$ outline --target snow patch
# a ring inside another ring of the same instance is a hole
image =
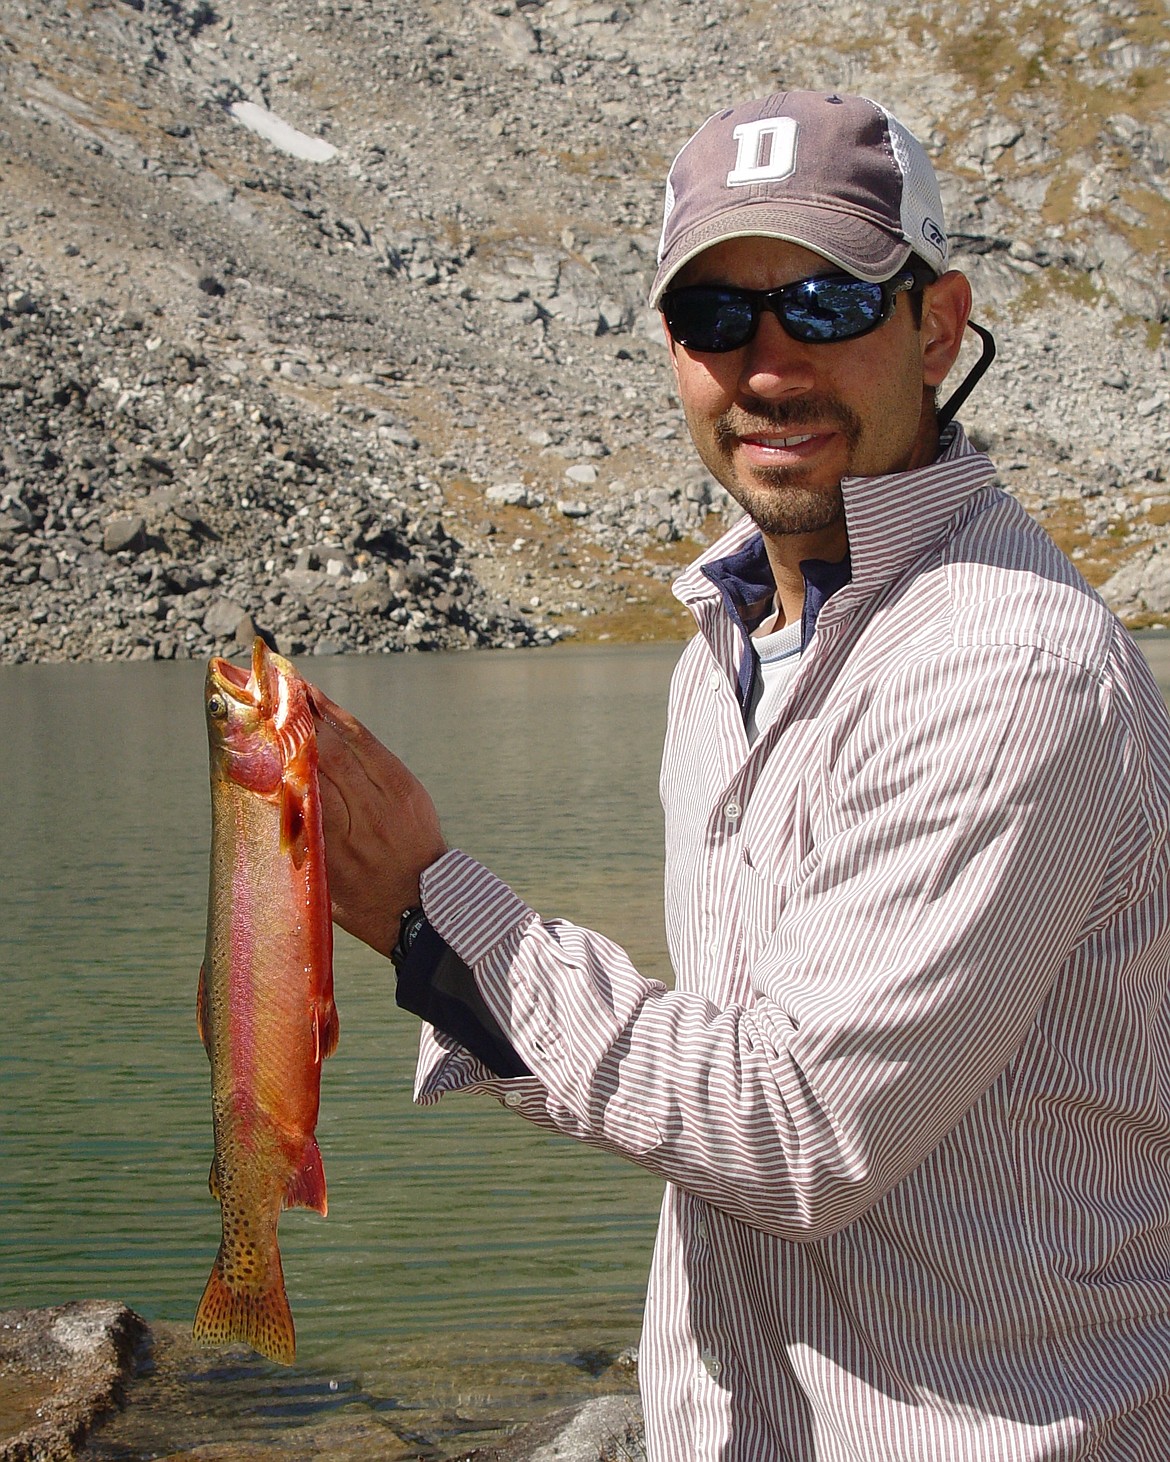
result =
[[[338,149],[321,138],[313,137],[300,131],[269,110],[254,102],[240,101],[229,104],[227,110],[234,119],[284,153],[308,162],[329,162],[337,155]]]

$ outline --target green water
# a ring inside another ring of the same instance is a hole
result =
[[[295,1210],[281,1217],[281,1251],[298,1333],[298,1365],[291,1374],[237,1354],[215,1382],[183,1341],[218,1243],[218,1210],[206,1189],[211,1143],[208,1065],[194,1027],[194,996],[205,918],[209,810],[200,664],[9,667],[0,672],[4,873],[0,882],[0,959],[6,1010],[0,1048],[0,1155],[5,1175],[0,1230],[0,1309],[92,1297],[122,1300],[156,1324],[174,1376],[187,1385],[180,1436],[169,1437],[165,1406],[140,1452],[242,1435],[265,1435],[356,1394],[435,1438],[588,1392],[607,1357],[636,1341],[661,1184],[634,1167],[531,1129],[493,1104],[463,1097],[420,1112],[409,1101],[418,1025],[394,1007],[389,967],[342,934],[335,955],[342,1043],[325,1069],[319,1134],[329,1184],[329,1218]],[[657,772],[667,681],[679,647],[311,660],[305,669],[398,750],[431,786],[450,841],[481,856],[545,912],[583,920],[623,941],[648,974],[664,977]],[[150,1387],[131,1410],[150,1421]]]

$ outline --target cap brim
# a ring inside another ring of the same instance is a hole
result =
[[[656,272],[649,298],[650,307],[657,307],[664,291],[686,264],[713,245],[727,239],[759,237],[793,243],[818,254],[847,272],[870,282],[885,282],[903,266],[912,250],[903,237],[858,215],[816,205],[782,206],[756,203],[730,210],[691,229],[674,240]]]

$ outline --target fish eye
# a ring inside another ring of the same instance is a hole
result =
[[[207,712],[213,719],[222,719],[228,715],[227,699],[221,694],[217,692],[208,697],[207,704]]]

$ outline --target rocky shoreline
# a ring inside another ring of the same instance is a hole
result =
[[[161,1439],[172,1462],[257,1462],[261,1458],[329,1456],[335,1462],[456,1462],[612,1462],[643,1462],[645,1452],[641,1410],[637,1396],[627,1391],[600,1395],[553,1411],[517,1429],[502,1442],[464,1452],[439,1438],[426,1440],[387,1423],[374,1411],[351,1407],[347,1413],[305,1420],[294,1435],[271,1442],[208,1443],[173,1435],[180,1423],[173,1419],[168,1434],[144,1449],[120,1438],[110,1452],[93,1434],[115,1411],[134,1402],[134,1376],[152,1374],[160,1353],[184,1345],[161,1329],[156,1334],[143,1318],[123,1305],[107,1301],[81,1301],[43,1308],[0,1311],[0,1462],[71,1462],[75,1458],[156,1456]],[[220,1370],[219,1388],[231,1385],[224,1357],[210,1357]],[[615,1366],[628,1387],[635,1362]],[[179,1363],[178,1372],[186,1375],[192,1367]]]
[[[980,318],[996,329],[1001,357],[962,415],[1015,491],[1134,624],[1170,616],[1165,465],[1170,439],[1167,238],[1170,207],[1169,45],[1155,18],[1120,1],[1050,6],[1041,21],[1015,0],[990,0],[959,16],[924,5],[881,15],[850,0],[803,0],[780,9],[737,0],[597,4],[582,0],[278,0],[37,1],[8,7],[0,33],[0,662],[199,657],[247,642],[256,628],[292,654],[546,644],[565,639],[682,637],[688,625],[668,594],[668,579],[725,521],[728,502],[690,452],[656,318],[646,308],[666,165],[689,131],[726,98],[793,85],[847,86],[882,98],[925,138],[941,174],[957,265],[972,275]]]

